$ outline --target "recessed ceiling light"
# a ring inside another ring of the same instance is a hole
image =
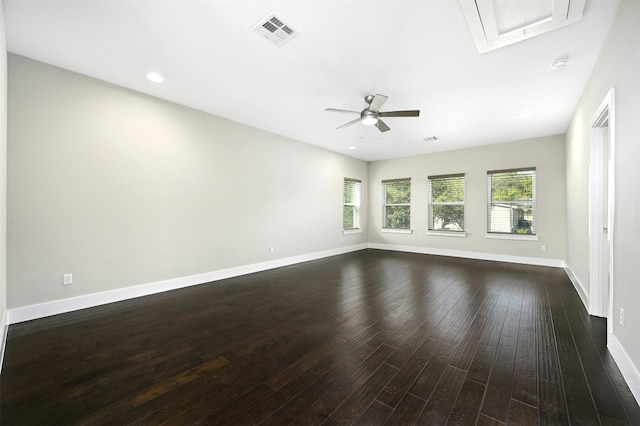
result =
[[[354,150],[357,148],[354,146],[349,146],[348,149],[350,150]]]
[[[165,80],[164,79],[159,73],[155,72],[151,72],[147,74],[146,77],[149,81],[156,83],[161,83]]]
[[[549,66],[554,70],[559,70],[564,69],[568,62],[568,59],[566,58],[561,58],[556,60]]]
[[[532,115],[533,115],[531,111],[526,110],[526,111],[521,112],[518,116],[518,118],[522,119],[526,119],[532,117]]]
[[[427,142],[434,141],[438,140],[438,137],[434,136],[432,136],[430,137],[423,138],[425,139],[423,140]]]

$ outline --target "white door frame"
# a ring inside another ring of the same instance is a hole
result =
[[[611,88],[593,116],[591,122],[591,154],[589,178],[589,229],[590,251],[589,298],[589,314],[608,318],[607,325],[608,336],[612,331],[613,323],[612,319],[614,283],[613,266],[614,262],[613,239],[614,241],[615,175],[614,171],[615,159],[615,90]],[[610,163],[607,169],[608,199],[604,201],[604,163],[607,157],[605,149],[608,144]],[[608,230],[609,265],[603,265],[603,259],[602,246],[607,242],[604,227]],[[602,272],[608,268],[610,274],[608,289],[602,279]],[[601,207],[605,202],[608,207],[608,224],[603,216]]]

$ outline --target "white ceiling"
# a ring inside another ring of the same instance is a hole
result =
[[[4,0],[8,50],[25,56],[360,159],[377,160],[564,133],[611,24],[619,0],[587,0],[581,22],[481,55],[477,51],[459,3],[453,0],[301,0],[279,1],[257,0],[196,1],[184,0]],[[323,111],[328,107],[361,111],[365,106],[363,96],[377,93],[390,96],[382,110],[421,109],[420,118],[384,118],[392,130],[381,135],[375,128],[358,124],[338,131],[336,127],[358,116]],[[278,48],[252,31],[253,26],[272,11],[301,34]],[[553,71],[549,64],[561,57],[569,57],[569,63],[562,71]],[[166,80],[161,84],[150,83],[144,76],[150,71],[160,72]],[[531,111],[529,119],[517,118],[522,111]],[[439,140],[425,143],[424,138],[435,135]]]

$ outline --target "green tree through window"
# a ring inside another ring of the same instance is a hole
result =
[[[353,179],[345,178],[343,188],[343,230],[351,230],[360,228],[361,181]]]
[[[428,230],[435,230],[458,231],[464,231],[464,174],[455,174],[457,175],[431,176],[428,178],[429,202],[428,208],[429,218]]]
[[[536,173],[536,168],[495,171],[488,172],[488,211],[487,215],[488,225],[487,229],[489,233],[535,234],[536,200],[535,187]]]
[[[411,179],[398,179],[392,180],[382,181],[383,213],[383,228],[394,229],[410,229],[410,212],[411,190]]]

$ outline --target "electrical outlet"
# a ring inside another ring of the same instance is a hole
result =
[[[546,245],[541,245],[540,248],[541,251],[544,252],[548,249],[547,248]]]
[[[275,250],[274,246],[270,246],[269,249],[269,253],[272,254],[276,251]]]
[[[71,285],[72,283],[72,274],[64,274],[63,277],[63,285]]]
[[[413,236],[412,239],[413,242],[417,242],[417,237],[415,236]]]
[[[624,309],[622,308],[620,308],[619,315],[619,322],[621,326],[624,326]]]

